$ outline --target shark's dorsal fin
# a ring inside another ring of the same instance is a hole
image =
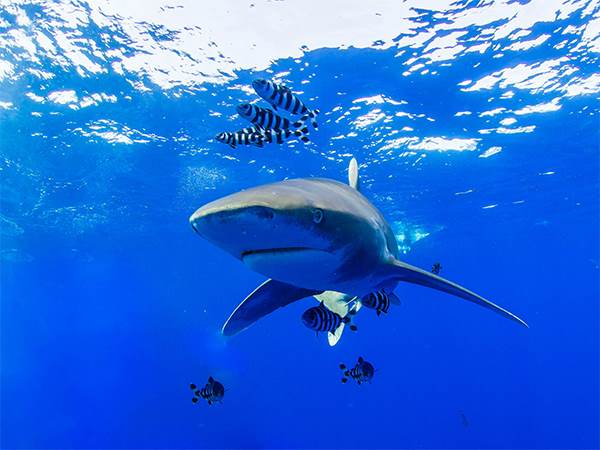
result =
[[[358,164],[356,158],[353,157],[350,162],[348,170],[348,177],[349,185],[354,188],[354,189],[359,190],[359,181]]]
[[[267,280],[246,297],[237,307],[223,326],[222,333],[227,336],[231,336],[245,329],[261,318],[284,306],[301,299],[321,293],[323,291],[310,290],[298,287],[274,280]]]
[[[438,290],[464,299],[489,309],[528,328],[527,323],[509,311],[495,304],[473,292],[459,285],[434,274],[392,258],[388,266],[388,278],[396,281],[412,283]]]

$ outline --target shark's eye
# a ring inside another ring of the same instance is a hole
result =
[[[323,211],[319,209],[313,209],[312,212],[313,222],[317,224],[321,223],[324,217]]]

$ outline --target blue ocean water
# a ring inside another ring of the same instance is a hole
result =
[[[599,178],[600,6],[596,0],[340,2],[225,2],[157,1],[147,2],[86,1],[29,1],[0,3],[0,131],[1,385],[0,448],[597,448],[599,444]],[[425,269],[440,261],[443,276],[476,291],[527,320],[528,330],[487,310],[433,290],[402,283],[395,291],[403,303],[382,317],[365,310],[356,316],[357,333],[346,332],[335,348],[303,326],[299,316],[316,302],[307,299],[279,310],[233,338],[224,338],[219,331],[234,307],[265,278],[193,233],[187,219],[202,204],[242,189],[288,178],[321,176],[345,182],[351,156],[359,161],[362,193],[385,215],[396,235],[404,261]],[[262,102],[251,88],[252,80],[263,77],[286,84],[320,112],[318,131],[310,131],[311,142],[231,148],[213,140],[215,133],[249,126],[234,111],[239,102]],[[190,382],[203,385],[210,374],[228,388],[222,404],[191,403]],[[371,384],[340,383],[339,363],[352,365],[361,355],[378,369]]]

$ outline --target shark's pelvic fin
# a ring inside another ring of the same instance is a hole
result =
[[[349,295],[334,291],[326,291],[314,297],[326,307],[326,308],[344,318],[348,315],[352,301],[354,297]],[[341,337],[345,327],[345,323],[341,323],[337,329],[333,333],[331,332],[327,333],[329,346],[335,346]]]
[[[489,301],[475,293],[457,284],[431,273],[410,265],[394,259],[390,265],[390,277],[396,280],[420,285],[448,293],[472,302],[489,309],[528,328],[527,323],[515,315],[499,306]]]
[[[348,300],[351,296],[334,291],[326,291],[321,294],[315,296],[315,298],[323,304],[326,308],[344,318],[348,313],[349,309]],[[335,331],[327,333],[328,342],[331,347],[335,346],[340,339],[346,325],[342,322]]]
[[[301,299],[321,293],[323,291],[318,291],[301,288],[274,280],[269,279],[258,287],[240,303],[225,323],[222,329],[222,334],[228,336],[232,336],[245,329],[261,318],[284,306]]]
[[[338,292],[334,291],[325,291],[320,294],[314,296],[316,297],[317,301],[321,302],[331,311],[343,317],[347,316],[349,309],[349,300],[351,300],[352,296]]]
[[[345,325],[344,323],[341,323],[339,327],[336,329],[334,333],[329,332],[327,335],[329,345],[332,347],[336,345],[340,339],[342,335]]]
[[[353,157],[350,162],[348,170],[348,177],[349,185],[354,188],[354,189],[359,190],[359,186],[360,182],[359,181],[358,164],[356,158]]]

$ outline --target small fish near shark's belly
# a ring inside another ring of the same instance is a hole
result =
[[[258,250],[246,252],[241,256],[242,261],[253,270],[268,277],[300,287],[311,288],[331,285],[339,278],[338,273],[339,268],[342,264],[339,255],[322,250],[300,247]]]

